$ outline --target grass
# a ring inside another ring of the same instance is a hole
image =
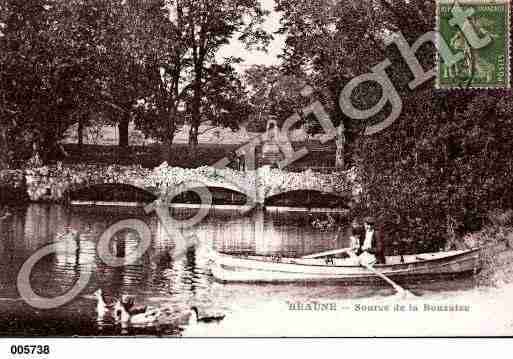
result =
[[[122,148],[112,145],[83,145],[82,150],[76,144],[68,144],[63,147],[70,156],[61,158],[62,161],[67,164],[83,163],[92,164],[99,164],[140,165],[146,168],[152,168],[157,166],[166,160],[170,165],[188,168],[193,168],[205,165],[210,165],[223,158],[236,148],[236,146],[220,145],[199,145],[195,154],[190,154],[187,146],[180,144],[173,145],[171,153],[169,158],[162,158],[161,146],[157,145],[143,146],[132,146],[128,148]]]
[[[212,165],[234,152],[241,145],[233,144],[199,144],[195,153],[190,153],[189,148],[186,144],[174,144],[169,158],[163,158],[161,146],[157,144],[146,146],[131,146],[125,149],[112,145],[83,145],[81,150],[77,144],[66,144],[64,147],[69,156],[54,158],[66,164],[86,163],[91,164],[99,164],[140,165],[145,168],[154,168],[166,160],[170,166],[193,168]],[[317,142],[307,143],[297,143],[293,145],[296,150],[304,146],[309,147],[309,154],[292,164],[289,169],[293,171],[303,170],[307,168],[328,169],[334,166],[335,154],[335,149],[328,146],[320,147]]]

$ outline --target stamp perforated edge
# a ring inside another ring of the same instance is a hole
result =
[[[506,41],[507,63],[506,84],[497,86],[471,86],[467,87],[453,86],[441,86],[439,81],[440,65],[440,55],[438,51],[435,51],[436,55],[435,61],[436,69],[435,89],[442,91],[465,90],[511,90],[511,0],[435,0],[435,32],[437,33],[436,40],[436,46],[439,50],[439,39],[441,35],[439,30],[439,19],[440,15],[439,11],[440,5],[448,5],[457,3],[460,4],[484,4],[491,5],[498,4],[507,6],[506,21],[507,36],[505,36]]]

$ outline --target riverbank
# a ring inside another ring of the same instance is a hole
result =
[[[513,211],[509,210],[504,212],[493,212],[488,215],[488,222],[480,231],[467,234],[459,241],[460,245],[474,248],[479,247],[483,248],[481,255],[483,266],[482,271],[477,275],[478,286],[501,288],[508,284],[513,284]]]
[[[25,175],[24,171],[20,170],[2,170],[0,173],[0,203],[15,202],[24,202],[29,200],[26,188],[26,184]]]

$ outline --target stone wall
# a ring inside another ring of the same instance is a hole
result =
[[[264,166],[255,171],[242,172],[227,168],[217,169],[208,166],[190,169],[169,166],[165,163],[151,170],[136,166],[102,166],[94,165],[56,166],[27,169],[25,173],[26,191],[31,201],[46,201],[57,202],[66,200],[67,193],[98,184],[113,183],[131,185],[148,191],[156,195],[175,193],[178,188],[182,189],[195,184],[216,187],[221,187],[240,192],[252,197],[259,203],[263,203],[266,197],[294,190],[315,190],[347,197],[353,196],[361,191],[354,170],[339,173],[323,174],[309,170],[299,173],[288,172]]]

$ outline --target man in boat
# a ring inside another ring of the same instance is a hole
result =
[[[385,264],[385,259],[383,241],[381,235],[379,231],[375,229],[375,221],[373,217],[366,217],[364,220],[364,226],[365,230],[364,237],[363,241],[361,245],[361,253],[359,256],[361,263],[366,265],[381,264]]]

